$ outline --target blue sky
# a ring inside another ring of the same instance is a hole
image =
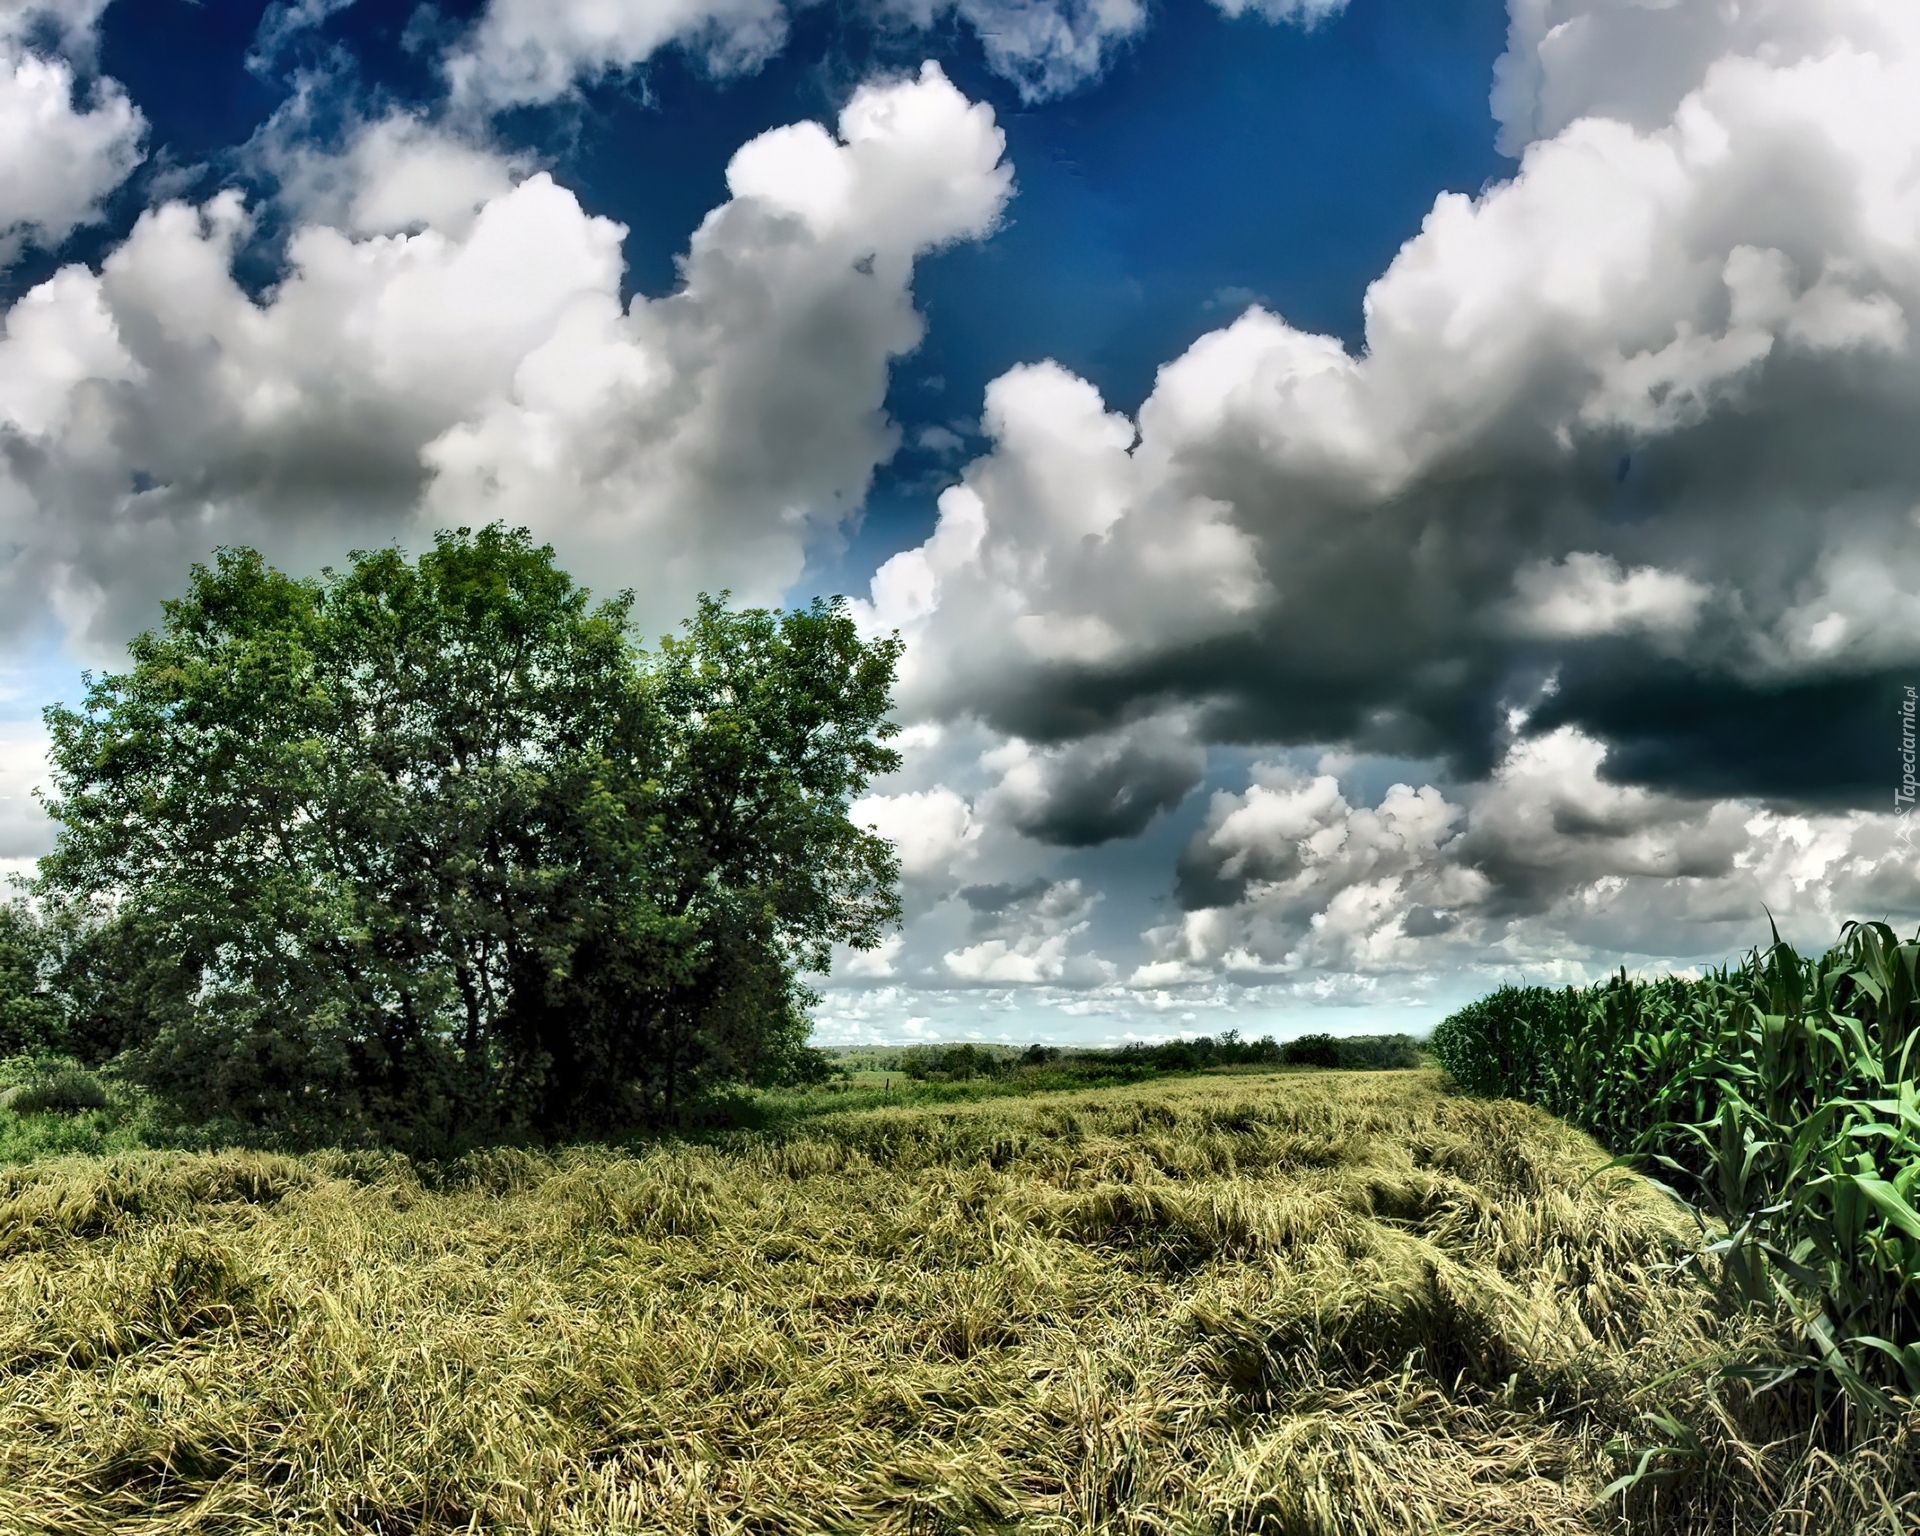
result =
[[[904,852],[909,922],[878,954],[848,957],[823,987],[822,1038],[1091,1038],[1420,1025],[1494,980],[1695,966],[1755,940],[1768,909],[1810,941],[1847,916],[1920,915],[1920,881],[1897,793],[1895,706],[1920,669],[1920,465],[1913,307],[1920,299],[1920,193],[1885,168],[1920,149],[1920,25],[1900,0],[1814,0],[1731,10],[1706,0],[1184,0],[817,0],[487,0],[465,5],[9,0],[0,11],[0,295],[0,860],[23,869],[44,846],[36,707],[112,656],[218,542],[251,542],[296,569],[454,521],[528,521],[591,583],[637,585],[647,623],[665,627],[706,587],[765,602],[847,592],[867,625],[906,636],[907,767],[860,808]]]

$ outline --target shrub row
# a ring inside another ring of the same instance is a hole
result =
[[[1017,1052],[966,1043],[913,1047],[900,1057],[900,1071],[910,1079],[956,1081],[1009,1075],[1020,1071],[1089,1072],[1103,1078],[1241,1065],[1291,1065],[1360,1070],[1405,1069],[1423,1064],[1419,1045],[1407,1035],[1340,1037],[1324,1034],[1307,1035],[1281,1043],[1269,1036],[1245,1041],[1232,1029],[1218,1037],[1204,1036],[1152,1045],[1137,1042],[1117,1050],[1079,1050],[1035,1044]]]

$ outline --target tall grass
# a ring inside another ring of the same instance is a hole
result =
[[[1716,1275],[1750,1307],[1787,1306],[1795,1320],[1807,1363],[1865,1407],[1887,1410],[1890,1390],[1920,1395],[1920,1101],[1915,1044],[1920,1037],[1920,939],[1903,944],[1884,923],[1848,923],[1832,950],[1807,958],[1779,939],[1701,980],[1613,981],[1583,990],[1506,987],[1449,1018],[1436,1031],[1430,1048],[1458,1084],[1471,1093],[1521,1098],[1585,1128],[1616,1152],[1641,1155],[1713,1222]]]
[[[1884,1533],[1912,1529],[1920,1435],[1887,1422],[1842,1461],[1802,1429],[1785,1397],[1715,1373],[1715,1363],[1784,1349],[1765,1317],[1732,1315],[1674,1269],[1693,1239],[1673,1204],[1538,1109],[1460,1098],[1428,1072],[1245,1075],[818,1116],[794,1132],[640,1150],[493,1151],[435,1167],[384,1154],[159,1153],[46,1159],[0,1173],[0,1532],[674,1532],[1272,1532],[1316,1536],[1449,1532]],[[1608,1485],[1639,1463],[1652,1413],[1666,1415],[1646,1479],[1609,1498]]]

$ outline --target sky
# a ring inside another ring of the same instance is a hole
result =
[[[633,589],[648,632],[669,630],[705,590],[764,605],[844,593],[867,632],[902,636],[900,769],[854,808],[901,852],[904,927],[817,980],[821,1043],[956,1038],[1107,1042],[1197,1034],[1420,1029],[1497,983],[1698,970],[1780,931],[1819,946],[1849,917],[1920,921],[1910,723],[1920,655],[1920,12],[1907,0],[503,0],[441,5],[360,0],[0,0],[0,866],[24,872],[51,844],[39,710],[115,659],[215,547],[244,543],[303,573],[363,548],[496,520],[532,528],[588,586]]]

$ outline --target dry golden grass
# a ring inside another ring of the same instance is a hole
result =
[[[1622,1174],[1587,1180],[1602,1158],[1590,1142],[1530,1109],[1446,1097],[1432,1073],[1237,1076],[816,1119],[797,1138],[645,1153],[486,1154],[438,1171],[372,1155],[164,1154],[51,1159],[0,1175],[0,1532],[843,1532],[1897,1532],[1916,1524],[1914,1426],[1893,1426],[1842,1458],[1791,1432],[1790,1399],[1707,1385],[1709,1365],[1764,1337],[1714,1317],[1696,1288],[1662,1269],[1688,1244],[1687,1224],[1662,1196]],[[1669,1445],[1624,1507],[1601,1490],[1655,1444]]]

